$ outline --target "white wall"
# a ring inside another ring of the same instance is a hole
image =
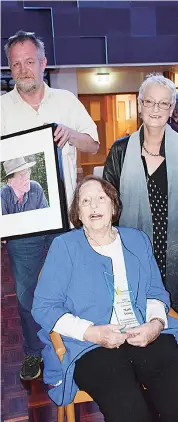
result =
[[[72,92],[77,96],[79,94],[121,93],[127,93],[138,92],[139,88],[145,77],[147,73],[155,69],[138,69],[136,70],[131,68],[128,70],[122,70],[114,68],[110,69],[84,68],[85,69],[67,68],[62,68],[50,72],[51,87],[56,88],[66,89]],[[97,72],[102,73],[103,71],[110,72],[110,78],[109,83],[102,84],[97,82],[96,77]],[[178,72],[175,75],[175,82],[177,88],[178,86]]]
[[[84,94],[117,93],[124,93],[137,92],[139,88],[145,77],[145,73],[141,71],[124,71],[116,70],[110,71],[110,78],[109,83],[102,84],[97,82],[96,77],[97,69],[89,69],[87,70],[77,72],[78,90],[78,94]]]
[[[59,69],[50,72],[51,87],[56,88],[66,89],[72,92],[77,96],[79,94],[119,93],[132,92],[137,92],[143,80],[144,80],[145,74],[143,71],[122,71],[114,69],[110,71],[110,78],[109,83],[101,84],[103,83],[98,84],[96,80],[96,74],[98,70],[94,68],[84,69],[73,69],[66,68],[64,69]],[[99,70],[101,72],[103,70]]]
[[[57,88],[69,90],[77,96],[78,96],[77,77],[76,73],[76,69],[69,69],[65,68],[67,69],[59,69],[55,71],[50,72],[50,76],[51,86],[53,88]]]

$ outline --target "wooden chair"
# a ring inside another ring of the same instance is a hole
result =
[[[66,422],[75,422],[75,413],[74,404],[79,403],[93,401],[93,399],[86,392],[82,391],[78,391],[76,394],[74,401],[66,406],[58,406],[57,411],[57,422],[64,422],[64,416],[66,416]],[[56,333],[57,332],[52,332],[50,335],[51,341],[55,350],[55,351],[61,362],[66,351],[64,344],[61,338],[60,334]]]
[[[76,403],[80,403],[92,401],[94,400],[85,392],[83,391],[78,391],[72,403],[66,406],[58,406],[57,411],[57,422],[64,422],[64,416],[66,416],[66,422],[75,422],[75,411],[74,406]],[[61,338],[60,334],[56,333],[57,332],[52,332],[50,335],[51,341],[55,350],[55,351],[61,362],[66,351],[64,344]],[[169,312],[169,315],[177,319],[178,319],[178,313],[171,308]]]

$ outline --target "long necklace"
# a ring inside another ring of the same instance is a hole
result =
[[[151,156],[157,157],[160,156],[160,153],[156,154],[149,152],[144,145],[143,143],[143,148],[146,152],[148,154]]]
[[[97,246],[101,247],[106,245],[103,245],[99,244],[97,240],[91,237],[87,231],[88,230],[84,230],[87,238],[88,238],[95,242],[97,245]],[[117,230],[116,230],[112,228],[111,233],[110,239],[113,241],[111,243],[116,239],[117,235]]]

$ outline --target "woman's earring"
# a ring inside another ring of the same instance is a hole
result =
[[[171,117],[170,115],[169,122],[171,125]]]

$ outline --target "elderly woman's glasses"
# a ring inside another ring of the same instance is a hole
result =
[[[168,102],[164,101],[155,102],[154,100],[144,100],[146,99],[142,100],[141,101],[145,108],[146,107],[151,108],[155,106],[156,105],[158,105],[159,109],[164,110],[168,110],[171,106],[172,105]]]

